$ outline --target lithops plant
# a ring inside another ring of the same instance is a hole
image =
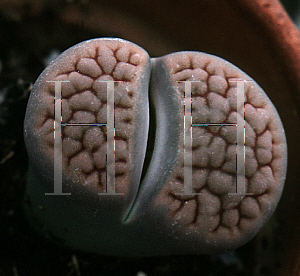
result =
[[[222,252],[239,247],[251,239],[272,215],[281,196],[285,178],[287,162],[287,149],[283,126],[274,106],[258,84],[234,65],[218,57],[199,52],[180,52],[153,59],[140,47],[130,42],[119,39],[103,38],[86,41],[68,49],[49,65],[36,81],[29,100],[24,125],[25,140],[30,162],[24,205],[25,214],[33,227],[41,234],[65,246],[89,252],[111,255],[144,256],[180,254],[201,254]],[[231,195],[237,190],[237,121],[245,118],[245,194]],[[52,195],[55,184],[55,156],[61,156],[56,145],[61,140],[62,195]],[[60,107],[57,95],[57,81],[61,81],[62,122],[55,122],[61,129],[61,136],[54,141],[54,119]],[[245,80],[245,103],[238,104],[237,80]],[[190,98],[187,98],[187,81],[191,81]],[[154,108],[149,110],[149,96]],[[188,192],[186,178],[192,186]],[[192,128],[187,126],[189,116]],[[107,84],[116,81],[114,87]],[[113,135],[111,122],[115,130]],[[153,146],[154,150],[146,154]],[[147,139],[154,136],[154,140]]]

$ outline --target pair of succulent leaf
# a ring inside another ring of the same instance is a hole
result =
[[[35,83],[29,99],[24,125],[24,135],[30,163],[24,205],[25,213],[30,223],[40,234],[68,247],[85,251],[109,255],[146,256],[157,255],[214,253],[235,249],[250,240],[267,221],[275,210],[283,189],[287,164],[287,149],[284,130],[278,114],[268,97],[254,81],[245,84],[245,105],[237,106],[237,86],[230,79],[252,80],[249,76],[227,61],[212,55],[196,52],[179,52],[151,59],[145,50],[130,42],[120,39],[102,38],[82,42],[65,51],[44,70]],[[54,157],[55,81],[61,81],[61,102],[62,122],[58,122],[61,129],[62,157],[61,162],[63,191],[71,195],[44,195],[54,191]],[[104,195],[108,181],[108,149],[109,143],[107,126],[109,105],[107,81],[119,81],[114,88],[114,177],[115,192],[123,195]],[[236,155],[237,142],[236,125],[239,117],[245,119],[245,191],[254,195],[227,195],[236,191],[237,168]],[[192,142],[189,146],[192,151],[190,164],[186,166],[185,151],[186,118],[185,81],[198,81],[191,84],[192,104]],[[186,167],[191,171],[192,194],[180,195],[185,189]]]

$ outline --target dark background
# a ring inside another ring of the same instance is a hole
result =
[[[102,256],[96,256],[68,250],[61,248],[39,237],[30,229],[22,213],[21,204],[25,189],[28,160],[23,139],[23,122],[29,93],[35,80],[52,58],[64,50],[77,43],[91,38],[111,36],[123,37],[123,33],[105,29],[99,31],[86,27],[83,21],[81,26],[70,24],[60,18],[59,13],[62,6],[71,5],[82,11],[89,5],[89,1],[61,1],[42,9],[38,4],[46,1],[35,1],[26,5],[10,4],[2,5],[5,1],[0,0],[0,275],[50,275],[135,275],[139,276],[164,275],[195,275],[208,276],[221,275],[226,276],[241,275],[273,275],[278,260],[273,252],[278,244],[276,240],[276,218],[272,218],[274,222],[254,239],[244,246],[230,253],[211,256],[179,256],[144,258],[125,258]],[[154,43],[147,50],[151,56],[161,55],[183,47],[181,43],[173,40],[171,36],[166,36],[163,45]],[[285,0],[284,3],[292,18],[296,18],[297,14],[300,10],[300,1],[290,0]],[[267,256],[264,260],[260,259],[262,252]]]

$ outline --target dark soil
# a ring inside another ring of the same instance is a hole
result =
[[[20,12],[13,8],[2,7],[0,2],[0,275],[10,275],[19,276],[30,275],[64,276],[79,275],[151,275],[190,275],[214,276],[252,275],[258,266],[254,257],[257,246],[257,239],[252,241],[238,250],[227,254],[212,256],[179,256],[140,258],[126,258],[90,255],[61,248],[38,236],[30,228],[23,215],[21,205],[25,189],[28,159],[23,139],[23,122],[28,98],[33,84],[46,65],[45,60],[77,43],[92,38],[112,35],[108,33],[94,33],[85,29],[84,25],[79,27],[68,25],[60,20],[54,8],[44,9],[41,13],[31,14],[29,5]],[[271,275],[271,271],[265,266],[260,273],[254,275]]]

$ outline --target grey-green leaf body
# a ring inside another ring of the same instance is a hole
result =
[[[37,80],[31,93],[24,123],[24,135],[30,163],[24,205],[25,214],[33,227],[41,234],[64,246],[89,252],[108,255],[139,256],[216,253],[236,248],[249,241],[273,214],[281,195],[285,178],[287,162],[287,150],[283,126],[274,106],[260,87],[254,81],[246,87],[246,190],[255,196],[228,196],[235,188],[235,165],[233,161],[236,133],[230,129],[209,127],[193,128],[193,191],[202,194],[195,196],[180,196],[175,194],[183,192],[184,86],[176,80],[201,80],[193,86],[193,123],[236,122],[236,116],[243,116],[243,109],[236,110],[236,84],[228,82],[230,78],[252,79],[229,62],[214,56],[197,52],[180,52],[151,60],[146,51],[134,44],[120,39],[103,38],[83,42],[65,51],[47,67]],[[81,127],[76,130],[63,130],[63,191],[72,194],[67,196],[45,196],[53,191],[53,158],[54,86],[49,80],[71,80],[62,85],[63,122],[82,122],[88,120],[93,123],[102,123],[106,113],[106,90],[97,80],[122,80],[115,88],[116,191],[125,195],[103,196],[97,194],[105,191],[105,129],[98,130]],[[148,143],[154,142],[154,150],[144,178],[141,178]],[[150,120],[156,120],[154,141],[147,141]],[[149,111],[149,96],[155,110]]]

